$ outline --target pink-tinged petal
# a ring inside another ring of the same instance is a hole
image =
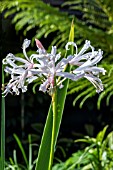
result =
[[[36,45],[38,49],[37,51],[39,54],[39,56],[40,54],[42,59],[42,55],[47,54],[45,49],[42,44],[38,39],[35,39]]]
[[[44,49],[45,49],[42,44],[38,39],[35,39],[36,44],[37,48]]]

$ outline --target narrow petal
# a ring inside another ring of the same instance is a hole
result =
[[[78,49],[76,43],[72,42],[68,42],[65,47],[67,51],[68,50],[69,50],[68,46],[71,45],[73,45],[76,49],[76,55],[78,53]]]
[[[90,45],[90,41],[86,40],[84,46],[83,47],[78,54],[79,57],[81,55],[89,49],[89,46],[92,50],[93,53],[94,49],[95,48]]]
[[[52,46],[51,55],[55,56],[56,54],[56,46]]]
[[[73,57],[72,55],[68,56],[67,58],[68,59],[64,58],[60,61],[58,63],[56,66],[56,70],[60,69],[60,68],[64,69],[64,68],[69,62]]]
[[[103,91],[104,87],[103,89],[103,85],[101,79],[100,79],[96,77],[92,77],[88,75],[83,76],[88,79],[94,86],[96,88],[96,92],[99,93],[102,91]]]
[[[38,78],[37,76],[33,76],[29,78],[28,77],[26,81],[30,84],[31,83]]]
[[[44,48],[41,42],[37,39],[35,39],[36,45],[38,48],[43,49],[44,49]]]
[[[44,83],[40,85],[39,90],[44,92],[45,93],[47,91],[47,87],[49,83],[48,78]]]
[[[84,73],[76,75],[71,73],[65,72],[61,72],[56,74],[58,76],[59,76],[71,79],[71,80],[75,81],[81,78],[85,75]]]
[[[36,45],[38,49],[39,54],[46,54],[46,51],[41,42],[37,39],[35,39]]]
[[[74,58],[73,56],[72,60],[69,61],[70,64],[75,65],[77,65],[75,64],[81,61],[87,60],[91,57],[92,53],[93,52],[89,52],[85,54],[78,56],[80,55],[74,55]]]
[[[28,48],[31,42],[30,40],[26,39],[25,39],[23,43],[22,48],[26,48],[24,49]]]

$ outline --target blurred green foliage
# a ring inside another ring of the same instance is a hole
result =
[[[36,37],[39,39],[42,37],[46,38],[49,35],[53,37],[50,46],[55,45],[59,46],[59,50],[63,49],[68,40],[69,30],[71,23],[73,17],[74,17],[75,31],[75,41],[80,48],[86,39],[89,39],[95,48],[101,48],[104,52],[104,58],[102,62],[101,61],[101,66],[105,68],[107,71],[106,75],[102,79],[105,89],[99,96],[97,103],[98,108],[100,108],[100,104],[102,99],[106,97],[106,103],[108,106],[110,98],[113,94],[113,77],[112,79],[113,71],[112,73],[113,67],[112,63],[113,59],[113,1],[111,0],[108,1],[104,0],[69,0],[71,1],[66,0],[64,4],[61,5],[60,9],[45,3],[41,0],[11,0],[5,0],[0,2],[0,11],[3,12],[5,18],[11,15],[12,19],[12,23],[15,24],[15,28],[17,32],[22,30],[24,36],[27,36],[28,33],[33,30],[34,34],[32,38],[32,43]],[[74,105],[80,98],[80,108],[83,104],[89,97],[96,95],[95,88],[89,84],[91,83],[85,80],[86,79],[82,79],[76,82],[70,82],[68,93],[69,94],[77,93],[78,94],[73,103]],[[64,7],[68,12],[63,12]],[[76,15],[77,11],[80,15]]]
[[[64,162],[59,163],[54,166],[53,169],[54,170],[91,170],[113,170],[113,156],[112,158],[113,152],[113,131],[112,131],[106,136],[105,134],[108,126],[105,126],[102,131],[101,131],[97,134],[96,138],[91,137],[87,136],[84,137],[84,139],[79,139],[74,142],[81,142],[86,143],[89,145],[82,150],[78,150],[77,152],[73,153],[71,157]]]
[[[34,144],[32,144],[31,141],[31,135],[28,136],[28,145],[29,143],[28,148],[28,153],[29,153],[27,157],[27,155],[21,141],[15,133],[14,136],[14,137],[16,141],[21,152],[21,157],[23,157],[24,163],[22,164],[19,163],[17,154],[16,150],[13,150],[13,155],[12,159],[10,156],[9,161],[6,162],[5,166],[5,170],[30,170],[34,169],[36,162],[36,160],[33,160],[33,147],[38,145]]]
[[[108,126],[105,126],[102,131],[101,131],[97,134],[96,138],[88,136],[84,136],[84,138],[75,140],[76,143],[82,143],[87,145],[82,149],[72,154],[72,156],[68,158],[65,162],[62,162],[62,161],[58,159],[56,160],[60,162],[58,163],[57,163],[53,166],[52,170],[97,170],[113,170],[113,131],[107,133]],[[31,135],[28,136],[28,150],[29,154],[26,153],[21,141],[20,140],[17,135],[14,134],[16,141],[21,152],[21,156],[23,157],[24,163],[20,165],[20,161],[18,156],[17,155],[16,150],[13,151],[13,155],[12,159],[10,156],[9,161],[6,162],[6,164],[5,169],[10,170],[10,169],[17,170],[15,169],[22,170],[30,170],[34,169],[34,168],[36,161],[33,156],[33,147],[38,147],[36,146],[38,145],[31,141]],[[62,147],[59,148],[62,150],[63,153]]]

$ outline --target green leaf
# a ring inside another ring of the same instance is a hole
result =
[[[14,164],[17,168],[18,167],[17,158],[16,150],[13,151]]]
[[[14,133],[14,138],[15,138],[20,149],[22,153],[22,155],[24,159],[27,166],[27,168],[29,164],[28,163],[27,157],[21,142],[17,135],[15,134]]]
[[[51,145],[52,128],[53,124],[53,117],[52,106],[50,106],[50,107],[47,118],[43,134],[40,147],[39,150],[38,157],[36,165],[36,170],[48,170],[49,164],[50,155]],[[58,89],[57,94],[58,94],[57,97],[57,108],[58,108],[57,112],[58,112],[56,120],[57,120],[56,123],[56,130],[55,139],[55,143],[56,145],[57,138],[59,131],[62,118],[63,111],[66,97],[67,93],[67,90],[69,81],[67,79],[64,83],[64,87],[62,89]],[[69,37],[69,41],[74,41],[74,24],[72,23]],[[71,47],[71,54],[73,51],[73,47]],[[67,70],[70,70],[69,66],[68,65]]]
[[[29,170],[33,169],[32,168],[32,148],[31,139],[31,135],[28,136],[29,146]]]
[[[108,125],[104,127],[102,131],[99,132],[96,138],[97,142],[103,143],[102,142],[103,140],[107,129],[108,127]]]

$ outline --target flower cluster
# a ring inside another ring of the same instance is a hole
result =
[[[19,95],[20,91],[21,88],[22,92],[26,92],[27,90],[27,85],[35,80],[40,78],[42,82],[39,88],[40,91],[46,92],[46,91],[50,93],[51,95],[53,92],[55,87],[58,86],[59,88],[63,88],[63,81],[68,78],[74,81],[76,81],[82,77],[86,78],[96,87],[96,91],[99,92],[103,90],[103,85],[100,78],[99,77],[99,73],[105,74],[105,72],[106,72],[104,68],[97,67],[97,63],[101,60],[103,56],[102,57],[103,52],[100,49],[97,51],[94,50],[94,47],[91,46],[90,41],[86,40],[84,45],[82,49],[78,52],[78,49],[76,43],[72,42],[68,42],[65,47],[67,51],[68,50],[70,45],[74,46],[77,52],[73,55],[71,54],[66,57],[68,58],[62,58],[60,53],[57,54],[57,51],[56,46],[52,46],[51,52],[47,54],[47,52],[39,40],[36,39],[36,45],[38,49],[36,54],[32,54],[29,58],[26,52],[26,48],[28,48],[30,44],[30,40],[26,39],[25,39],[22,46],[23,52],[25,58],[16,57],[11,53],[8,54],[4,60],[3,58],[3,64],[6,65],[4,70],[11,75],[11,78],[9,82],[6,86],[4,91],[3,94],[5,96],[9,93],[13,93],[13,92],[17,95]],[[68,65],[72,65],[70,73],[66,71],[66,66]]]

